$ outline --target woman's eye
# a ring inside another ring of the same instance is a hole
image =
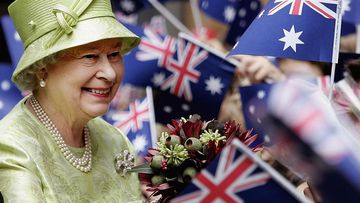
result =
[[[114,52],[110,54],[109,53],[108,57],[113,60],[120,60],[122,57],[120,53],[121,52]]]
[[[98,56],[94,54],[88,54],[84,55],[80,58],[85,59],[95,60]]]

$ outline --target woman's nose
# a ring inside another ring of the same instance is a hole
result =
[[[106,57],[102,57],[99,64],[98,63],[99,68],[99,72],[98,70],[96,77],[98,77],[98,78],[106,81],[115,82],[116,78],[116,73],[114,69],[114,68],[109,60],[106,55]]]

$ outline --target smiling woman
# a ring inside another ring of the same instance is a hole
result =
[[[11,78],[20,89],[33,91],[30,95],[21,100],[7,116],[0,121],[0,189],[6,202],[139,202],[141,198],[137,174],[118,174],[113,161],[120,154],[127,153],[131,164],[133,148],[126,136],[98,117],[106,113],[123,77],[122,55],[130,50],[139,43],[139,38],[129,31],[114,18],[109,0],[44,0],[40,1],[26,0],[17,0],[9,6],[9,11],[26,49]]]
[[[54,106],[59,109],[45,109],[46,112],[54,111],[55,112],[66,112],[67,121],[74,120],[71,116],[77,118],[81,117],[85,120],[100,116],[107,112],[110,103],[118,88],[123,76],[123,70],[122,57],[119,52],[121,47],[118,39],[106,39],[66,50],[61,53],[57,58],[57,62],[48,65],[46,69],[42,69],[37,73],[37,77],[41,80],[46,81],[46,87],[37,89],[34,93],[45,108],[48,106]],[[79,127],[81,131],[84,124],[82,123]],[[52,100],[47,99],[49,96]],[[46,103],[51,102],[51,104]]]

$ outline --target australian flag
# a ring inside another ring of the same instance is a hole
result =
[[[116,11],[120,11],[125,14],[128,15],[133,14],[139,12],[143,7],[144,9],[144,4],[143,0],[112,0],[111,2],[114,10]]]
[[[199,5],[200,9],[208,16],[212,18],[229,26],[229,31],[227,35],[225,40],[228,44],[233,45],[237,42],[239,38],[244,32],[258,14],[261,8],[260,2],[257,0],[221,0],[223,1],[217,0],[200,0]]]
[[[271,56],[283,58],[290,58],[304,60],[330,62],[337,63],[338,51],[338,43],[340,32],[340,28],[338,7],[339,1],[335,0],[324,1],[322,0],[270,0],[269,2],[255,19],[228,55],[244,54],[266,56]]]
[[[246,127],[248,129],[253,129],[253,132],[259,135],[259,140],[262,141],[264,140],[264,136],[266,136],[266,132],[260,127],[258,127],[262,125],[262,119],[267,111],[266,106],[267,108],[267,100],[271,90],[272,84],[263,83],[249,86],[244,86],[239,88],[242,104],[242,108],[244,116]]]
[[[192,37],[183,35],[177,41],[176,52],[165,67],[154,73],[153,81],[153,86],[160,90],[162,96],[158,96],[155,100],[156,115],[159,122],[169,122],[170,119],[185,117],[195,113],[201,115],[204,120],[210,120],[217,117],[222,102],[226,92],[230,86],[232,81],[233,73],[235,66],[210,50],[203,45],[196,43]],[[169,102],[165,102],[165,97],[169,99]]]
[[[117,11],[121,11],[123,13],[127,15],[134,14],[146,8],[150,8],[151,6],[147,0],[112,0],[113,9]],[[165,2],[168,0],[159,0],[159,2]]]
[[[239,1],[239,7],[235,19],[230,25],[230,27],[228,33],[226,37],[225,42],[231,45],[235,45],[235,44],[246,30],[259,13],[261,8],[261,3],[257,0],[241,0],[243,1]]]
[[[158,34],[147,28],[144,29],[138,26],[126,25],[130,30],[136,34],[141,37],[141,42],[139,46],[135,48],[127,55],[124,58],[125,75],[124,76],[123,83],[128,83],[137,86],[143,87],[148,86],[152,86],[153,83],[152,80],[154,73],[160,69],[166,69],[166,66],[175,53],[176,45],[176,38],[172,37],[168,35],[162,35]]]
[[[19,35],[15,28],[15,27],[12,20],[9,16],[5,16],[1,17],[1,22],[2,26],[5,36],[6,41],[10,54],[11,59],[13,66],[16,66],[22,55],[24,50],[24,48]]]
[[[199,2],[199,6],[202,11],[207,15],[218,21],[228,24],[232,23],[235,19],[237,14],[239,5],[239,1],[235,0],[200,0]]]
[[[253,132],[259,135],[259,139],[256,141],[266,141],[268,138],[268,133],[263,126],[263,119],[268,112],[268,100],[271,93],[272,87],[275,85],[273,84],[262,83],[253,85],[239,87],[239,91],[241,96],[242,106],[243,113],[246,126],[247,129],[253,129]],[[315,91],[321,92],[325,95],[329,95],[330,85],[330,80],[329,76],[323,76],[319,77],[311,77],[301,78],[300,82],[308,83]]]
[[[360,22],[360,1],[358,0],[343,0],[342,6],[342,10],[343,18],[342,16],[343,21],[355,24],[359,24]]]
[[[129,83],[138,86],[145,86],[149,85],[156,89],[154,98],[156,117],[157,122],[167,123],[174,119],[185,117],[196,113],[202,116],[203,119],[209,120],[217,117],[224,96],[231,83],[235,66],[217,54],[201,45],[190,41],[193,37],[181,37],[177,39],[169,36],[161,36],[147,29],[142,30],[138,27],[135,32],[141,36],[142,40],[138,48],[132,51],[129,55],[125,56],[125,70],[124,83]]]
[[[295,79],[274,86],[268,101],[269,107],[269,115],[275,118],[291,131],[290,135],[296,136],[310,148],[324,163],[331,172],[340,174],[333,177],[346,182],[346,186],[339,186],[335,183],[327,186],[327,190],[331,190],[336,191],[338,187],[354,188],[351,190],[359,191],[360,187],[360,167],[359,146],[358,142],[355,138],[350,136],[344,128],[339,122],[332,111],[332,107],[329,103],[327,97],[322,96],[313,91],[311,85],[307,85],[302,81]],[[359,192],[353,194],[344,189],[342,196],[346,196],[346,198],[354,200],[359,198]],[[323,165],[318,168],[307,172],[314,181],[321,177],[315,174],[319,170],[324,170]],[[264,127],[271,131],[271,129],[278,128],[279,124],[272,122],[269,124],[264,124]],[[288,134],[276,132],[270,133],[272,137],[276,138],[278,136]],[[314,162],[314,159],[310,156],[306,156],[309,162]],[[298,162],[290,160],[291,163],[295,164]],[[354,202],[345,200],[342,202]],[[335,195],[333,194],[323,194],[326,195]],[[287,153],[287,160],[289,158]],[[277,146],[283,146],[283,144]]]
[[[229,203],[248,202],[264,203],[267,202],[288,203],[297,202],[310,202],[298,194],[293,186],[268,165],[257,157],[237,139],[234,139],[208,167],[204,169],[195,177],[190,185],[175,198],[170,202],[175,203],[181,202],[184,203],[189,202],[193,203],[202,202],[225,202]]]
[[[12,82],[11,77],[13,70],[12,66],[8,64],[0,64],[0,119],[4,117],[23,97],[21,93]]]
[[[154,148],[157,140],[155,126],[154,114],[152,96],[151,88],[147,88],[146,93],[146,97],[140,99],[136,99],[135,101],[130,103],[128,108],[124,110],[111,111],[107,114],[105,119],[118,128],[127,136],[134,146],[137,153],[141,156],[146,156],[148,148]]]

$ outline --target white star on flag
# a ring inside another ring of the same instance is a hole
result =
[[[11,85],[9,81],[7,80],[3,80],[1,83],[1,89],[4,91],[8,91],[11,87]]]
[[[145,135],[136,135],[136,137],[132,142],[134,147],[136,151],[136,152],[140,152],[145,150],[145,147],[148,143],[145,137]]]
[[[254,11],[258,8],[258,2],[256,1],[252,1],[250,4],[250,9]]]
[[[211,92],[212,95],[215,95],[216,93],[221,94],[222,91],[221,90],[224,86],[221,82],[221,78],[215,78],[214,76],[210,76],[210,78],[206,80],[205,79],[206,87],[205,89]]]
[[[203,0],[201,7],[205,9],[207,9],[209,5],[209,2],[206,0],[204,2]]]
[[[182,104],[181,106],[182,110],[187,111],[191,110],[190,109],[190,106],[187,104]]]
[[[164,106],[163,109],[163,111],[167,113],[171,113],[173,111],[171,107],[169,106]]]
[[[350,4],[351,2],[351,0],[342,0],[341,14],[343,15],[347,12],[351,10]]]
[[[278,40],[284,42],[285,42],[283,50],[284,52],[287,48],[291,47],[295,53],[296,51],[296,45],[299,44],[305,44],[299,39],[300,35],[301,37],[302,31],[298,32],[295,32],[295,29],[293,24],[290,30],[291,31],[288,31],[284,29],[283,30],[285,36],[282,38]]]
[[[124,0],[126,1],[121,1],[120,4],[121,8],[128,12],[133,12],[135,8],[135,6],[133,2],[129,0]]]
[[[234,20],[236,13],[235,9],[231,6],[227,6],[224,11],[224,16],[226,21],[228,22],[232,22]]]
[[[250,115],[251,114],[255,114],[255,106],[254,105],[250,105],[249,108]]]
[[[156,86],[160,86],[165,80],[165,74],[163,73],[155,73],[153,76],[152,80],[151,80],[154,85]]]
[[[264,90],[259,90],[261,91],[258,91],[257,95],[258,99],[263,99],[266,95],[266,94]]]
[[[239,17],[244,18],[247,14],[247,10],[245,8],[241,8],[238,13]]]

